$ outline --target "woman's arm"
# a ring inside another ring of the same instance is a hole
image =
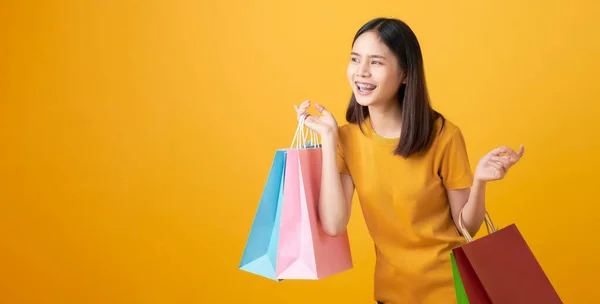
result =
[[[500,180],[504,178],[510,167],[517,163],[524,154],[524,147],[522,144],[518,153],[507,147],[502,147],[492,150],[481,159],[476,169],[473,184],[471,188],[467,188],[447,191],[448,199],[450,203],[452,216],[456,227],[460,230],[458,219],[461,210],[462,210],[463,222],[465,227],[471,236],[474,236],[478,231],[484,219],[486,209],[485,206],[485,194],[487,182],[496,180]]]
[[[319,219],[325,233],[331,236],[335,236],[344,232],[349,221],[351,208],[352,198],[354,190],[354,184],[350,175],[344,174],[340,174],[337,162],[338,125],[332,114],[321,105],[315,103],[315,108],[323,115],[308,115],[307,110],[310,106],[310,99],[298,106],[294,105],[298,119],[305,118],[304,122],[306,126],[315,131],[321,136],[322,152],[322,175],[320,196],[318,207]]]
[[[463,222],[470,235],[473,236],[477,233],[484,219],[485,213],[485,200],[486,182],[482,181],[474,181],[472,188],[468,188],[453,190],[448,190],[448,197],[454,222],[458,230],[462,232],[459,225],[458,218],[461,210],[462,210]]]
[[[340,174],[337,163],[337,130],[331,130],[322,134],[322,174],[320,198],[318,206],[320,220],[325,233],[331,236],[335,236],[344,232],[349,221],[351,208],[352,198],[354,190],[354,184],[350,175],[344,174]]]

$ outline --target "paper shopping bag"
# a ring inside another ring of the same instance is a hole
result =
[[[487,303],[502,304],[541,303],[548,304],[563,303],[515,224],[510,225],[497,231],[486,214],[486,225],[491,233],[477,240],[473,240],[462,223],[462,214],[459,214],[459,225],[468,243],[453,249],[453,253],[461,280],[464,286],[468,300],[472,304]]]
[[[318,215],[318,205],[320,193],[322,156],[321,148],[317,145],[313,148],[289,149],[287,153],[282,212],[281,217],[279,246],[276,269],[276,276],[280,279],[322,279],[326,277],[352,268],[352,262],[347,232],[335,237],[331,237],[324,233]]]
[[[453,273],[454,282],[456,294],[457,304],[469,304],[469,301],[460,276],[453,253],[451,252],[450,254]]]
[[[286,158],[286,150],[277,150],[259,203],[240,264],[239,269],[271,279],[276,280],[276,264],[281,212]]]

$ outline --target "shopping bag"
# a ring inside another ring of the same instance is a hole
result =
[[[460,276],[453,253],[452,252],[450,253],[451,259],[452,267],[454,282],[456,293],[457,304],[469,304],[469,301]]]
[[[259,203],[240,264],[239,269],[265,277],[270,279],[280,281],[276,277],[276,264],[281,213],[286,157],[286,150],[277,150]]]
[[[297,147],[288,149],[287,153],[280,227],[280,236],[276,267],[276,277],[280,279],[321,279],[352,268],[352,260],[347,232],[335,237],[325,234],[319,220],[318,209],[321,181],[322,152],[320,146],[315,140],[317,136],[311,139],[311,145],[307,147],[302,117],[295,137]]]
[[[473,241],[462,221],[462,213],[459,213],[459,225],[463,235],[467,239],[467,243],[452,250],[458,272],[470,304],[488,303],[501,304],[541,303],[548,304],[563,303],[515,224],[510,225],[499,230],[495,227],[487,213],[485,219],[488,235]],[[457,288],[457,299],[459,292]]]

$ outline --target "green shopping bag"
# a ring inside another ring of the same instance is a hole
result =
[[[451,252],[450,254],[452,265],[455,289],[456,292],[457,304],[469,304],[469,301],[461,278],[453,253]]]

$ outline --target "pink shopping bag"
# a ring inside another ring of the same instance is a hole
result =
[[[318,215],[318,209],[321,181],[322,151],[319,145],[311,146],[304,144],[297,148],[288,149],[286,163],[282,206],[276,270],[276,278],[281,279],[321,279],[349,269],[353,267],[347,232],[335,237],[328,236],[323,230]]]

